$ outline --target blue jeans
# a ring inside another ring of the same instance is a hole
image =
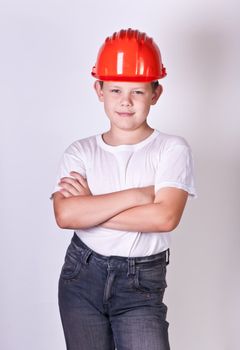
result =
[[[59,305],[66,343],[67,350],[169,350],[168,331],[168,323],[166,319],[167,308],[163,301],[163,297],[166,286],[166,266],[168,262],[169,251],[146,257],[129,258],[114,256],[103,256],[91,250],[80,239],[75,233],[68,248],[59,281]]]

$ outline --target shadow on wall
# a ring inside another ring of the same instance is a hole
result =
[[[240,175],[239,162],[239,132],[240,126],[237,119],[239,107],[239,100],[237,84],[236,67],[239,67],[239,54],[236,43],[236,33],[225,23],[209,23],[199,27],[194,27],[176,35],[178,39],[174,61],[175,67],[179,73],[180,85],[184,80],[184,89],[180,91],[181,97],[184,101],[184,110],[187,114],[187,119],[191,120],[191,127],[190,131],[194,136],[191,142],[194,148],[195,168],[197,183],[198,199],[187,211],[184,226],[186,233],[181,233],[181,237],[176,235],[176,264],[184,265],[181,254],[186,251],[189,265],[186,261],[185,271],[190,279],[186,298],[188,306],[189,317],[192,317],[194,309],[197,316],[194,327],[202,327],[202,333],[206,332],[206,342],[213,338],[218,339],[230,349],[229,344],[238,334],[231,334],[239,317],[237,311],[239,304],[239,300],[236,296],[240,288],[240,282],[235,278],[238,274],[237,267],[240,263],[239,248],[240,244],[239,227],[239,181]],[[197,305],[191,295],[201,295],[202,304]]]
[[[189,60],[181,65],[185,68],[184,73],[185,80],[190,81],[190,86],[191,90],[190,95],[193,98],[195,107],[195,121],[200,121],[196,125],[205,132],[211,133],[215,130],[219,120],[226,107],[227,100],[225,95],[229,94],[229,89],[231,82],[230,74],[231,46],[231,33],[226,32],[225,27],[213,28],[211,25],[193,29],[184,34],[184,43],[183,47],[184,55]]]

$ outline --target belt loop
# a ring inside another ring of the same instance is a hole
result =
[[[166,265],[168,265],[170,260],[170,251],[169,247],[166,251]]]
[[[128,258],[128,271],[127,276],[131,275],[135,275],[135,258]]]
[[[82,262],[85,264],[89,263],[88,262],[88,260],[91,254],[92,254],[92,250],[88,249],[84,250],[82,257]]]

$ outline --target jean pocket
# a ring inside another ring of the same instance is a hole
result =
[[[60,277],[66,280],[68,280],[75,279],[78,275],[80,271],[81,267],[81,262],[77,260],[69,255],[66,255],[64,263],[62,268]]]
[[[137,268],[136,271],[135,280],[134,284],[136,289],[142,292],[152,293],[157,292],[164,292],[165,288],[167,287],[166,278],[166,265],[164,264],[160,264],[151,268],[143,268],[145,269]]]
[[[81,269],[81,256],[80,256],[78,247],[72,242],[69,246],[67,250],[64,263],[62,268],[60,277],[66,280],[68,280],[75,279],[78,275]]]

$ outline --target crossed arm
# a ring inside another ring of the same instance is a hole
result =
[[[153,186],[138,188],[134,188],[101,195],[92,195],[86,180],[79,174],[75,172],[70,172],[71,177],[62,178],[59,184],[62,190],[53,194],[54,209],[56,220],[59,227],[67,229],[81,229],[101,225],[107,228],[121,230],[147,232],[166,232],[171,231],[176,228],[181,218],[187,199],[188,195],[186,191],[180,189],[167,187],[159,190],[155,195]]]

